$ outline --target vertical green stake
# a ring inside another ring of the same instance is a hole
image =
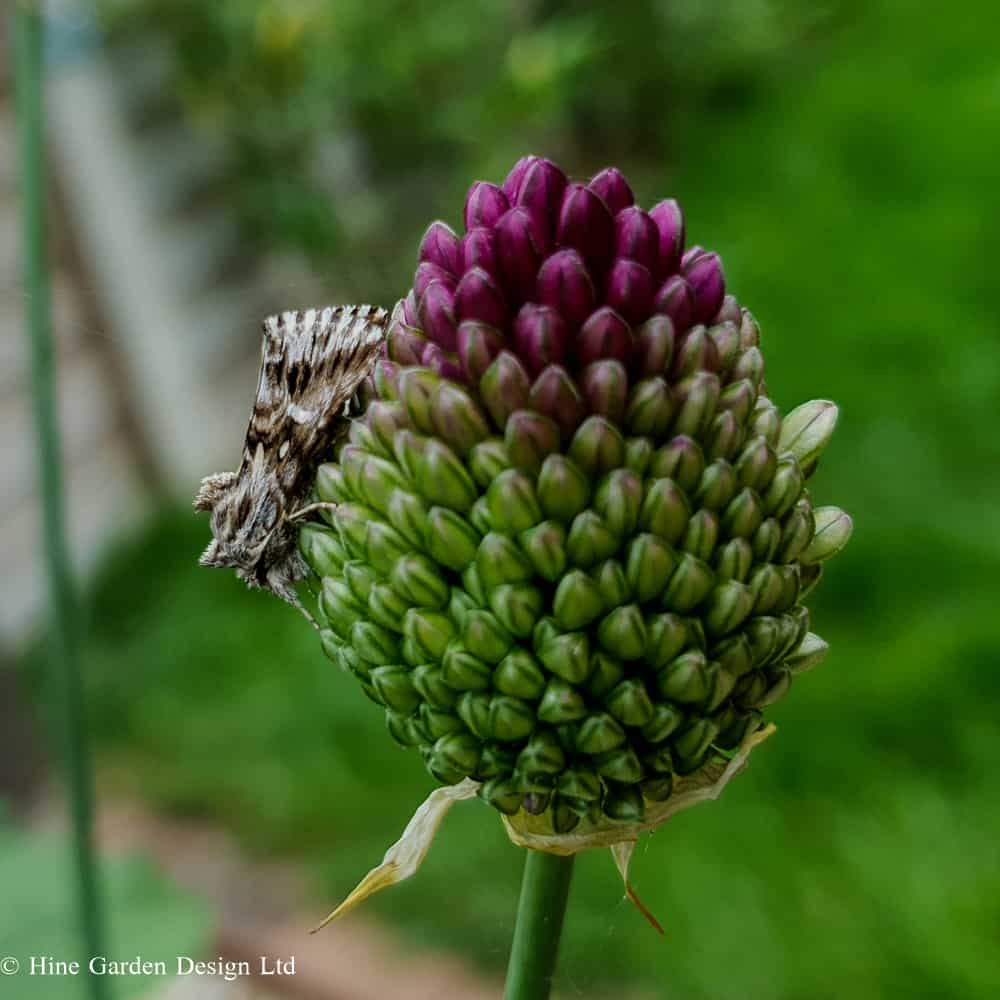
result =
[[[527,849],[524,872],[504,996],[506,1000],[548,1000],[556,965],[561,934],[573,868],[574,856],[560,856]]]
[[[92,793],[78,650],[76,612],[65,538],[61,450],[56,414],[53,343],[51,331],[46,230],[46,169],[44,148],[43,79],[44,26],[37,1],[16,2],[13,12],[16,103],[19,151],[22,252],[26,309],[26,329],[30,345],[34,412],[36,426],[49,604],[49,645],[50,687],[56,702],[73,823],[79,917],[86,958],[105,953],[102,946],[100,905],[91,830]],[[103,977],[87,976],[85,982],[93,1000],[104,1000],[108,995]]]

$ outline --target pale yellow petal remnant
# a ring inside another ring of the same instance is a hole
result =
[[[381,863],[370,871],[345,900],[310,932],[314,933],[355,907],[375,893],[409,878],[419,869],[445,816],[455,802],[474,798],[480,784],[467,778],[458,784],[435,789],[419,807],[407,825],[398,841],[388,848]]]

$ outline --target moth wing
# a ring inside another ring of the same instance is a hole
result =
[[[360,305],[281,313],[267,318],[263,324],[262,360],[255,402],[245,442],[244,463],[256,463],[264,457],[283,462],[290,456],[300,468],[309,463],[328,441],[334,424],[343,419],[343,410],[374,365],[382,349],[388,325],[388,314],[382,308]]]

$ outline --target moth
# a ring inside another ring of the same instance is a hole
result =
[[[239,471],[213,474],[204,478],[194,501],[194,509],[210,513],[213,539],[200,558],[201,566],[231,569],[252,588],[266,589],[298,609],[315,626],[315,621],[300,601],[294,585],[309,572],[297,546],[297,523],[311,513],[336,505],[307,502],[317,464],[348,429],[350,419],[359,409],[357,392],[382,353],[389,320],[386,310],[365,304],[283,313],[264,319],[261,367],[255,401],[246,436]]]

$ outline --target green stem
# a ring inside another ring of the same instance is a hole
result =
[[[100,904],[92,837],[92,792],[79,661],[75,603],[66,542],[60,441],[57,421],[46,230],[47,196],[43,104],[44,26],[37,2],[16,3],[13,24],[20,179],[20,194],[27,333],[31,357],[34,416],[36,426],[49,606],[49,686],[56,703],[72,815],[77,883],[77,904],[85,957],[103,955]],[[100,1000],[108,996],[103,977],[87,976],[90,997]]]
[[[546,1000],[550,993],[573,869],[574,856],[561,856],[533,850],[527,850],[516,924],[508,967],[504,1000]]]

